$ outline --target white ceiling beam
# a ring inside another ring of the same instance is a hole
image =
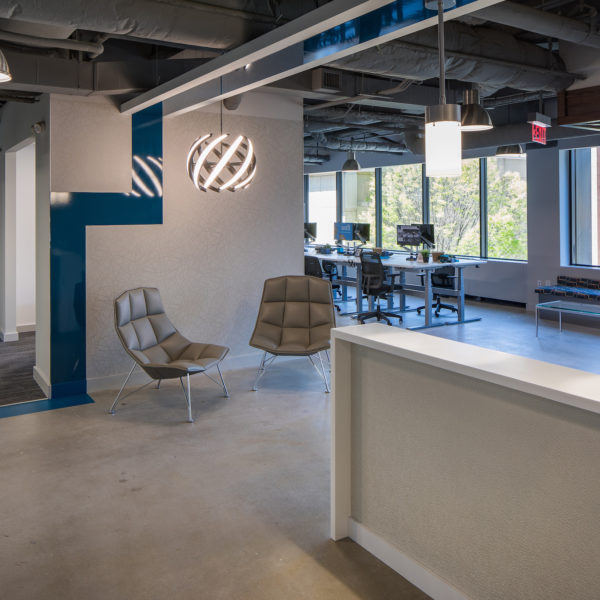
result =
[[[374,46],[405,36],[435,25],[438,19],[434,12],[430,18],[402,27],[361,43],[351,43],[336,52],[324,52],[322,57],[314,56],[308,61],[304,53],[304,41],[328,30],[389,4],[391,0],[335,0],[279,28],[245,44],[195,69],[125,103],[120,107],[123,113],[132,113],[162,101],[164,116],[174,116],[203,107],[222,99],[258,88],[276,81],[339,59]],[[445,13],[445,20],[456,18],[495,4],[503,0],[475,0]]]
[[[392,0],[334,0],[236,48],[181,76],[175,78],[121,105],[121,111],[126,114],[136,112],[211,80],[229,73],[304,40],[391,3]]]

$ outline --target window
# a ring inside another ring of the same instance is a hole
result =
[[[487,158],[487,201],[488,223],[488,257],[497,258],[527,260],[527,194],[526,171],[526,157]]]
[[[571,151],[571,260],[572,264],[588,266],[600,266],[599,256],[598,221],[599,217],[598,204],[600,182],[598,177],[600,154],[598,147],[576,149]]]
[[[423,223],[423,215],[422,164],[417,164],[398,166],[382,168],[382,245],[386,248],[396,248],[396,225],[401,224]]]
[[[334,238],[334,234],[333,230],[336,219],[336,173],[325,173],[323,174],[309,174],[308,214],[308,221],[317,223],[317,242],[324,244],[327,243],[333,243]]]
[[[462,160],[462,173],[460,178],[429,178],[430,194],[430,222],[435,225],[435,233],[436,249],[450,253],[471,256],[480,256],[480,236],[479,159]]]
[[[376,237],[376,221],[375,216],[376,212],[375,195],[375,173],[374,169],[360,171],[343,173],[342,188],[342,221],[352,223],[370,223],[370,244],[375,245]]]

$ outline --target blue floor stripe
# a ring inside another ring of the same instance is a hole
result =
[[[94,403],[91,397],[85,393],[81,395],[71,396],[54,399],[47,399],[24,402],[5,406],[0,406],[0,418],[3,418],[33,413],[53,410],[86,404]]]

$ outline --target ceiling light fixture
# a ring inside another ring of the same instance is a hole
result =
[[[526,156],[525,152],[520,144],[514,144],[508,145],[499,146],[496,151],[496,157],[503,158],[522,158]]]
[[[7,82],[12,80],[12,76],[10,72],[8,63],[4,55],[0,49],[0,83]]]
[[[456,104],[447,104],[445,92],[445,61],[443,12],[445,8],[450,8],[456,5],[455,0],[425,0],[425,8],[438,11],[438,39],[440,76],[439,80],[440,100],[439,104],[425,107],[425,153],[426,177],[449,177],[460,176],[462,151],[461,142],[461,127],[460,106]]]
[[[480,104],[480,94],[478,89],[468,89],[463,91],[463,103],[461,113],[461,131],[482,131],[492,129],[493,125],[491,118],[487,110]]]
[[[360,170],[360,166],[356,159],[355,152],[351,150],[347,152],[347,159],[344,163],[341,170],[344,171],[356,171]]]
[[[229,134],[223,134],[223,101],[221,101],[220,116],[220,135],[206,134],[197,139],[192,145],[188,153],[186,163],[189,176],[198,190],[205,191],[211,190],[218,192],[226,190],[233,192],[245,189],[249,186],[256,174],[256,158],[253,145],[250,139],[243,135],[231,136],[232,141],[228,140]]]

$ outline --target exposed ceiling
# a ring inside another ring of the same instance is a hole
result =
[[[119,103],[154,88],[326,4],[330,0],[131,0],[125,3],[118,0],[5,0],[0,7],[0,44],[13,73],[13,82],[0,85],[0,102],[34,102],[37,95],[47,92],[113,96]],[[587,73],[566,66],[561,51],[564,44],[583,48],[597,53],[600,71],[599,0],[523,0],[495,4],[446,24],[446,65],[449,101],[461,101],[463,90],[478,87],[497,127],[524,123],[527,112],[542,107],[548,113],[555,111],[557,93],[585,80]],[[320,68],[271,83],[274,88],[303,98],[305,106],[305,162],[317,164],[333,153],[352,149],[398,155],[408,152],[422,153],[422,117],[425,105],[438,103],[437,28],[430,28],[339,59]]]

